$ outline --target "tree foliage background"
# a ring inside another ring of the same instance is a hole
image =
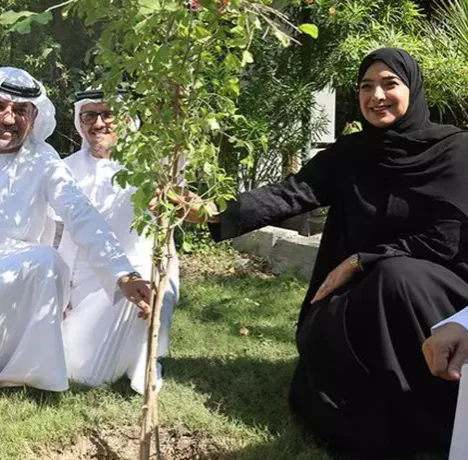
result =
[[[337,91],[337,119],[336,134],[340,133],[347,123],[357,119],[356,88],[355,78],[359,62],[366,53],[381,46],[397,46],[407,49],[421,64],[425,77],[428,97],[434,119],[463,125],[465,121],[465,101],[468,95],[468,69],[466,61],[451,37],[441,32],[438,40],[434,40],[422,25],[434,8],[434,2],[402,0],[299,0],[286,10],[294,23],[313,22],[319,26],[318,39],[302,36],[300,45],[293,43],[290,47],[281,49],[273,40],[254,40],[251,49],[255,63],[244,75],[239,94],[239,114],[246,116],[236,126],[232,135],[243,138],[249,142],[249,149],[244,145],[234,145],[221,138],[221,164],[248,188],[266,181],[278,179],[288,169],[277,167],[299,152],[304,157],[323,131],[325,123],[323,115],[315,105],[313,93],[330,83]],[[53,20],[45,26],[32,25],[32,34],[5,34],[6,26],[0,26],[0,56],[2,64],[25,68],[45,83],[57,108],[58,128],[50,142],[63,154],[72,153],[79,144],[73,125],[72,114],[73,94],[95,68],[94,56],[89,51],[102,32],[99,25],[85,26],[84,22],[73,17],[63,17],[60,10],[52,10]],[[0,12],[10,10],[42,11],[56,4],[56,0],[6,0],[0,8]],[[244,162],[239,175],[237,165]]]

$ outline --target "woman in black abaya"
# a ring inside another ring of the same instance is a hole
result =
[[[468,300],[468,134],[452,126],[431,124],[420,71],[416,62],[404,50],[385,48],[369,54],[361,64],[358,77],[360,110],[364,120],[362,132],[340,137],[333,146],[319,153],[296,174],[279,183],[244,193],[214,220],[211,231],[216,240],[230,238],[322,206],[330,208],[310,286],[301,310],[297,333],[299,360],[290,391],[291,410],[310,431],[344,450],[373,458],[394,453],[448,449],[456,402],[457,384],[432,377],[425,363],[420,347],[435,324],[465,307]]]

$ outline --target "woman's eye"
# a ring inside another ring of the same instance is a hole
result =
[[[361,90],[365,90],[365,91],[370,89],[371,87],[372,86],[368,84],[364,84],[362,85],[361,86]]]

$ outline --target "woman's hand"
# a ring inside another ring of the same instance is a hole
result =
[[[359,259],[357,255],[352,255],[344,261],[328,274],[325,280],[319,288],[310,303],[312,304],[323,299],[329,295],[334,291],[347,283],[351,280],[355,273],[362,270],[359,263]]]
[[[214,202],[204,202],[201,197],[190,191],[186,191],[181,195],[177,195],[173,193],[168,194],[168,199],[172,204],[181,208],[179,214],[181,218],[185,216],[185,220],[192,223],[200,224],[206,222],[215,223],[219,223],[218,210]],[[158,204],[158,192],[149,204],[149,209],[153,214],[157,214]]]

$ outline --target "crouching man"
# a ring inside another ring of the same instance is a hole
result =
[[[74,244],[69,234],[65,232],[58,250],[70,267],[72,275],[71,308],[64,323],[64,336],[66,356],[69,377],[90,386],[95,386],[116,380],[125,375],[129,377],[133,390],[144,393],[147,339],[147,323],[140,321],[135,317],[131,302],[122,296],[109,297],[93,275],[85,252]],[[152,240],[138,234],[130,228],[135,217],[131,201],[131,197],[135,190],[130,187],[124,189],[111,180],[122,166],[111,158],[111,148],[117,141],[116,127],[119,121],[103,99],[103,92],[99,90],[90,90],[78,93],[75,105],[75,126],[82,139],[82,148],[65,160],[84,192],[100,212],[117,236],[121,245],[132,264],[143,277],[150,277],[151,269]],[[159,335],[158,356],[165,354],[169,344],[169,333],[174,305],[178,298],[179,282],[178,263],[175,259],[169,287],[164,297]],[[157,389],[162,385],[161,366],[158,362]],[[136,129],[135,122],[131,120],[129,129]]]

